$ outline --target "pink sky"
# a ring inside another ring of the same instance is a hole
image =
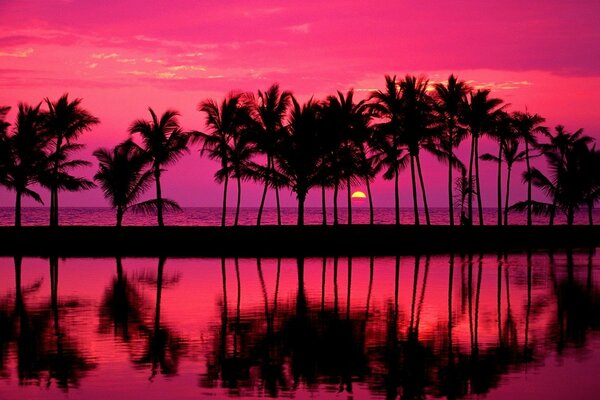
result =
[[[198,102],[210,97],[220,99],[231,90],[256,91],[277,82],[303,100],[313,95],[319,98],[338,90],[353,88],[366,96],[370,90],[382,87],[384,74],[425,74],[433,81],[443,81],[452,71],[476,87],[489,87],[515,110],[526,108],[547,118],[548,127],[561,123],[571,130],[583,127],[588,134],[600,138],[600,123],[597,98],[600,87],[600,31],[596,21],[600,6],[597,0],[565,1],[547,0],[488,2],[473,1],[431,2],[379,1],[305,1],[301,2],[249,1],[171,1],[168,5],[145,1],[95,2],[63,0],[38,1],[0,1],[0,104],[16,106],[19,101],[36,103],[46,96],[54,99],[65,92],[84,99],[83,105],[103,122],[81,140],[89,146],[80,157],[92,160],[91,151],[100,146],[111,147],[127,137],[127,128],[135,118],[146,118],[148,105],[161,112],[170,107],[181,111],[183,128],[201,130],[205,119],[195,110]],[[212,182],[217,163],[200,159],[196,149],[165,174],[164,193],[184,206],[219,206],[222,188]],[[446,174],[435,160],[427,160],[424,171],[430,205],[446,205]],[[62,195],[61,205],[82,206],[106,206],[99,189],[86,192]],[[393,189],[390,182],[376,181],[373,195],[376,206],[393,206]],[[257,206],[261,188],[248,184],[244,186],[242,206]],[[403,205],[410,205],[408,173],[401,180]],[[487,205],[494,206],[495,186],[485,184],[484,199]],[[0,206],[13,205],[13,195],[0,188]],[[491,179],[496,167],[483,162],[483,175]],[[516,177],[513,188],[514,200],[523,195]],[[295,196],[283,195],[283,205],[295,205]],[[307,206],[320,204],[316,192],[308,200]],[[90,178],[97,166],[80,172]],[[495,151],[492,144],[482,144],[483,151]],[[465,143],[460,154],[469,152]]]

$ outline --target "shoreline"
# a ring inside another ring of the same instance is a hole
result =
[[[181,226],[151,227],[126,226],[121,228],[92,226],[32,227],[0,227],[0,256],[37,256],[90,257],[123,256],[226,257],[281,257],[314,256],[373,256],[446,253],[455,252],[484,252],[563,249],[570,248],[590,248],[600,246],[600,226],[581,225],[529,226],[452,226],[435,225],[429,226],[397,225],[279,226],[256,226],[218,227],[212,226],[190,227]]]

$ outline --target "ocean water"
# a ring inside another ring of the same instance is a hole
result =
[[[490,399],[597,399],[600,387],[600,257],[594,248],[571,252],[339,258],[274,259],[154,258],[0,258],[0,399],[198,399],[211,398],[382,399],[481,398]]]
[[[60,209],[59,213],[61,225],[79,225],[110,226],[116,223],[115,211],[109,208],[75,207],[65,207]],[[222,209],[217,207],[191,207],[177,213],[167,213],[164,218],[167,225],[186,226],[217,226],[221,224],[221,217]],[[49,209],[41,207],[23,208],[22,215],[22,224],[27,226],[42,225],[47,225],[49,221]],[[123,225],[142,226],[156,225],[156,216],[125,213]],[[395,208],[375,208],[374,213],[374,223],[379,224],[395,224]],[[258,208],[241,208],[238,223],[242,225],[256,225],[258,212]],[[449,224],[448,208],[430,208],[430,218],[432,224]],[[307,207],[305,211],[305,224],[322,224],[322,210],[318,207]],[[365,207],[355,207],[352,211],[352,222],[356,224],[369,224],[369,209]],[[297,221],[297,208],[282,208],[281,213],[282,225],[295,225]],[[4,207],[0,209],[0,226],[14,225],[14,208]],[[277,213],[275,208],[265,208],[262,219],[262,225],[277,225]],[[497,208],[484,208],[484,223],[488,225],[497,224]],[[414,223],[414,214],[412,208],[401,208],[401,223],[408,224]],[[526,224],[526,213],[510,213],[509,218],[509,223],[519,225]],[[576,215],[575,224],[588,224],[588,212],[582,211]],[[227,208],[227,225],[233,225],[235,217],[235,208]],[[343,224],[347,223],[347,208],[340,208],[338,212],[339,222]],[[534,217],[533,224],[548,224],[548,217]],[[327,224],[333,224],[333,208],[328,208],[327,213]],[[563,214],[556,215],[555,223],[560,224],[567,223]],[[594,221],[600,223],[600,209],[594,211]],[[421,225],[425,223],[424,211],[420,209],[420,219]],[[459,223],[460,210],[455,210],[455,223]],[[477,223],[477,213],[474,209],[474,222]]]

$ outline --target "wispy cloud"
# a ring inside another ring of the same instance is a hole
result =
[[[27,57],[34,52],[33,48],[28,48],[26,49],[17,49],[12,51],[4,52],[5,51],[0,52],[0,57],[6,57],[25,58]]]
[[[307,34],[309,33],[311,28],[311,24],[309,23],[303,23],[305,24],[293,25],[286,28],[286,29],[291,32],[301,34]]]
[[[91,55],[92,58],[101,60],[110,59],[116,59],[119,55],[119,54],[114,52],[112,53],[95,53]]]

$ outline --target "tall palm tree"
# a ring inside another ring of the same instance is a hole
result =
[[[438,83],[434,85],[435,109],[442,125],[443,132],[439,147],[447,153],[447,160],[454,160],[454,150],[466,136],[467,131],[463,127],[461,123],[461,113],[467,101],[466,98],[471,89],[465,81],[460,81],[453,74],[449,76],[446,86],[442,83]],[[454,183],[453,172],[454,167],[451,162],[448,162],[448,187],[449,217],[450,225],[454,226],[454,216],[453,187]]]
[[[318,140],[319,136],[320,123],[319,104],[311,99],[303,105],[299,104],[296,99],[292,97],[292,109],[286,134],[282,139],[275,154],[276,175],[278,180],[282,181],[297,195],[298,203],[298,212],[297,225],[304,225],[304,203],[309,190],[313,187],[319,185],[319,171],[322,155]]]
[[[503,100],[495,98],[489,98],[490,90],[478,90],[474,93],[469,93],[469,100],[464,108],[463,119],[468,128],[472,138],[468,174],[469,187],[468,196],[468,217],[469,221],[473,222],[473,214],[472,210],[473,202],[472,198],[474,193],[477,195],[478,208],[479,214],[479,224],[483,226],[483,213],[481,197],[479,170],[479,149],[478,151],[479,138],[483,135],[489,133],[492,129],[496,120],[496,115]],[[473,184],[473,167],[475,167],[475,188]]]
[[[247,136],[242,135],[247,129],[251,123],[248,107],[243,102],[240,94],[230,94],[219,104],[211,99],[205,100],[198,105],[198,110],[206,114],[206,124],[210,132],[199,132],[196,140],[202,141],[201,155],[207,153],[209,158],[220,161],[221,167],[215,174],[215,181],[224,183],[222,218],[221,225],[225,227],[226,219],[227,193],[229,178],[235,175],[238,181],[238,194],[235,224],[237,226],[239,215],[239,207],[241,199],[241,177],[243,167],[240,163],[246,161],[250,154],[248,148],[249,143]]]
[[[34,107],[21,103],[18,107],[17,119],[11,136],[7,136],[10,155],[10,161],[6,169],[6,176],[3,184],[8,188],[16,192],[15,213],[15,226],[21,227],[21,203],[24,195],[39,203],[44,204],[39,194],[30,188],[39,178],[47,167],[47,157],[45,151],[49,139],[42,129],[42,113],[40,109],[41,103]]]
[[[531,174],[530,155],[530,146],[537,146],[537,135],[542,134],[547,134],[548,129],[541,124],[546,120],[538,114],[530,114],[527,112],[513,112],[513,118],[517,134],[525,144],[526,177]],[[527,180],[528,185],[527,194],[527,226],[532,224],[532,180]]]
[[[6,121],[6,116],[10,110],[10,106],[0,106],[0,183],[3,183],[6,177],[7,173],[7,169],[11,159],[9,142],[8,137],[8,128],[11,124]]]
[[[253,135],[252,139],[255,143],[258,151],[266,156],[267,169],[272,171],[273,165],[273,154],[275,150],[277,142],[281,137],[284,126],[284,120],[287,114],[291,101],[291,92],[287,91],[281,91],[278,84],[273,84],[264,92],[259,90],[256,97],[250,93],[246,95],[247,99],[248,107],[252,117],[256,123],[251,131]],[[264,188],[260,203],[257,220],[257,225],[261,224],[262,215],[268,188],[273,183],[269,181],[269,174],[265,174]],[[279,196],[279,188],[274,186],[276,196],[277,214],[277,223],[281,226],[281,214]]]
[[[410,163],[413,194],[413,204],[415,219],[415,224],[419,225],[419,216],[417,200],[417,192],[415,172],[415,164],[418,174],[426,220],[426,224],[430,226],[430,219],[425,188],[420,161],[420,151],[425,142],[429,141],[435,136],[436,132],[433,116],[433,101],[427,92],[428,88],[428,80],[422,77],[418,78],[414,76],[407,75],[400,83],[402,108],[401,121],[402,127],[401,140],[406,146],[410,155]]]
[[[105,197],[110,201],[111,205],[116,211],[116,226],[121,227],[124,212],[133,207],[139,209],[157,208],[158,204],[156,200],[152,200],[141,203],[135,204],[138,199],[149,187],[155,174],[152,170],[147,168],[151,161],[147,153],[130,139],[110,149],[102,148],[96,150],[93,154],[99,161],[99,168],[94,177],[102,189]],[[173,200],[163,199],[163,205],[176,209],[180,209]]]
[[[163,210],[167,204],[172,208],[177,208],[176,204],[172,201],[165,202],[162,196],[161,183],[161,174],[166,171],[164,167],[173,164],[187,152],[189,151],[187,146],[192,134],[188,132],[184,132],[180,126],[178,119],[179,112],[172,110],[168,110],[164,112],[160,118],[156,114],[152,108],[148,108],[151,115],[151,120],[138,119],[134,121],[129,128],[130,135],[138,134],[141,140],[143,149],[152,162],[152,171],[156,187],[156,196],[155,203],[159,227],[164,227]]]
[[[548,143],[540,143],[538,146],[543,154],[550,153],[555,153],[559,155],[559,159],[564,162],[567,151],[568,151],[578,144],[590,144],[594,141],[592,137],[583,134],[583,129],[579,129],[574,132],[568,132],[563,125],[557,125],[555,128],[555,133],[553,134],[549,131],[546,132],[546,138],[548,139]],[[555,211],[556,207],[556,200],[553,198],[553,206],[550,212],[550,225],[554,224]]]
[[[74,178],[68,174],[67,169],[88,164],[77,161],[69,162],[68,153],[81,148],[76,142],[77,138],[84,132],[91,130],[93,126],[99,123],[99,119],[80,106],[83,99],[76,98],[70,102],[66,93],[54,102],[48,98],[44,99],[49,110],[45,115],[44,127],[52,142],[53,146],[49,160],[52,164],[49,170],[49,175],[45,181],[50,190],[50,226],[58,226],[59,222],[58,213],[58,191],[63,190],[76,191],[92,187],[91,182],[80,178]],[[70,149],[63,149],[69,145]]]
[[[503,148],[503,157],[507,167],[506,190],[504,208],[504,225],[508,225],[509,200],[510,194],[510,185],[512,168],[515,163],[525,161],[526,154],[524,150],[519,151],[519,143],[518,139],[513,137],[505,141]]]

